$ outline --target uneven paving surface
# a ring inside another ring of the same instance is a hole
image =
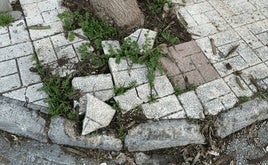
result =
[[[242,96],[252,97],[255,92],[259,92],[259,88],[268,89],[268,1],[264,0],[186,0],[185,6],[183,0],[173,0],[173,2],[179,4],[176,9],[179,13],[179,19],[186,21],[188,30],[195,40],[167,48],[170,58],[162,58],[161,62],[165,70],[165,74],[156,73],[155,87],[154,91],[157,99],[156,103],[148,104],[149,85],[146,76],[148,72],[146,66],[132,64],[126,60],[122,60],[119,64],[115,63],[115,59],[109,59],[110,74],[74,78],[72,83],[74,87],[93,95],[103,101],[114,98],[126,113],[140,106],[147,119],[159,120],[160,125],[165,130],[181,122],[181,126],[169,132],[155,130],[153,122],[149,122],[144,125],[140,125],[130,130],[127,139],[136,139],[130,142],[131,150],[139,151],[190,144],[186,142],[182,144],[168,142],[187,136],[197,135],[193,143],[203,143],[203,137],[195,126],[189,126],[189,122],[183,122],[185,118],[203,119],[208,115],[218,115],[217,125],[217,135],[225,137],[259,120],[266,120],[268,116],[267,99],[255,99],[235,107]],[[40,77],[35,72],[31,72],[29,68],[34,67],[33,56],[36,52],[43,65],[49,65],[62,76],[74,72],[73,65],[81,59],[77,49],[81,44],[90,42],[77,38],[71,42],[64,37],[62,22],[58,19],[57,15],[65,10],[61,5],[61,0],[20,0],[26,19],[16,21],[10,27],[0,27],[0,94],[3,101],[0,111],[0,128],[13,120],[6,120],[12,117],[15,113],[4,113],[8,110],[21,109],[23,116],[29,120],[26,124],[36,121],[45,125],[38,116],[32,115],[27,108],[44,110],[48,105],[43,101],[48,95],[40,90],[42,83]],[[106,135],[96,136],[102,140],[95,139],[87,140],[75,137],[69,137],[64,124],[58,127],[56,121],[61,120],[56,118],[50,127],[50,135],[55,143],[64,144],[72,143],[93,148],[99,148],[103,146],[108,150],[120,150],[122,145],[120,140]],[[138,86],[119,96],[115,96],[113,90],[114,86],[127,85],[135,80]],[[155,139],[159,146],[151,145],[140,147],[144,140],[137,135],[146,133],[147,139]],[[177,86],[183,89],[187,88],[191,84],[197,85],[197,89],[176,95],[172,86]],[[25,136],[30,137],[32,136],[24,134],[28,131],[32,133],[31,129],[12,129],[11,124],[10,129],[3,130]],[[39,30],[26,28],[34,25],[50,26],[50,28]],[[14,126],[24,128],[24,119],[16,120]],[[144,30],[139,30],[137,37],[137,42],[141,42],[145,39],[141,37]],[[67,59],[67,63],[62,66],[58,64],[58,59]],[[8,97],[22,102],[10,101],[3,103]],[[139,132],[140,127],[145,127],[149,132]],[[114,145],[108,140],[103,143],[107,138],[116,141]],[[98,145],[94,147],[94,141],[98,141]],[[82,30],[75,31],[82,35]],[[168,119],[176,119],[170,123]],[[175,132],[179,132],[183,136],[179,136]],[[60,141],[62,136],[66,141]],[[80,104],[84,104],[81,97]],[[39,141],[43,140],[33,137]],[[155,36],[154,32],[150,33]]]

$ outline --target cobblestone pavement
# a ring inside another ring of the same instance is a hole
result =
[[[255,99],[235,107],[243,96],[250,97],[259,92],[259,88],[268,89],[268,0],[185,0],[173,0],[177,5],[178,18],[186,23],[188,31],[192,34],[193,40],[189,42],[169,47],[165,51],[170,54],[170,58],[162,58],[160,62],[164,66],[165,74],[156,73],[155,87],[154,92],[158,101],[150,104],[148,97],[150,90],[146,76],[148,72],[146,66],[133,64],[127,60],[122,60],[118,65],[113,58],[109,59],[110,74],[74,78],[72,83],[74,87],[92,95],[103,101],[114,98],[126,113],[140,106],[147,119],[160,120],[160,124],[165,131],[166,119],[182,119],[186,118],[203,119],[208,115],[219,115],[217,130],[218,135],[224,137],[259,120],[268,119],[267,100]],[[34,109],[49,107],[43,100],[49,96],[41,90],[42,84],[40,77],[37,73],[30,71],[34,64],[33,56],[35,52],[44,65],[48,65],[63,76],[74,71],[73,65],[81,60],[78,49],[81,44],[90,42],[77,37],[72,41],[68,41],[64,36],[62,24],[57,15],[66,10],[61,4],[61,0],[20,0],[25,17],[23,20],[18,20],[8,27],[0,27],[0,95],[9,98],[25,102]],[[119,96],[115,96],[113,90],[114,86],[127,85],[136,80],[136,87]],[[140,134],[139,127],[150,130],[154,123],[146,125],[142,125],[130,131],[128,139],[132,139]],[[197,134],[199,139],[203,144],[203,136],[199,135],[199,130],[194,124],[190,131],[185,128],[176,131],[183,130],[191,134]],[[179,87],[186,90],[193,84],[197,87],[193,90],[189,91],[177,96],[173,87]],[[50,26],[46,29],[41,29],[30,28],[36,25]],[[61,59],[67,59],[66,64],[62,66],[57,62]],[[139,149],[138,143],[134,143],[131,150]],[[242,114],[238,120],[231,117],[240,113]],[[145,150],[156,149],[153,143],[149,147]],[[231,129],[221,133],[223,126]],[[83,35],[82,31],[78,29],[76,32]],[[144,38],[137,38],[138,43]],[[138,36],[145,32],[140,30]],[[246,124],[242,121],[250,119]],[[169,139],[163,138],[162,142]],[[156,132],[156,136],[162,134]],[[153,36],[157,35],[152,31]],[[235,120],[239,122],[229,122]],[[186,122],[185,127],[189,127]]]

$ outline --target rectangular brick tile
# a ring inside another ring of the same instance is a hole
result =
[[[200,73],[199,74],[198,70],[193,70],[193,71],[185,73],[184,76],[187,77],[189,85],[190,84],[200,85],[204,83],[204,80]]]
[[[179,56],[185,56],[200,52],[201,52],[201,50],[198,45],[197,45],[195,41],[189,41],[191,42],[186,42],[175,46],[175,50],[181,55]]]
[[[193,70],[196,69],[195,66],[192,61],[190,56],[182,58],[178,61],[176,61],[178,66],[179,66],[180,70],[184,73],[184,72],[188,72]]]
[[[196,53],[191,56],[192,61],[197,68],[203,65],[207,65],[209,62],[206,56],[201,52],[200,53]]]
[[[219,76],[217,72],[213,67],[211,64],[206,64],[208,65],[203,65],[198,68],[199,70],[199,71],[203,77],[205,81],[206,82],[207,82],[217,79]]]
[[[169,77],[170,80],[173,85],[174,86],[182,88],[180,89],[185,89],[186,88],[184,79],[183,75],[179,74],[181,75],[177,75],[175,76]]]
[[[178,66],[177,67],[176,63],[169,58],[168,57],[164,57],[160,59],[160,62],[167,75],[168,76],[172,76],[176,75],[181,74],[181,73]]]

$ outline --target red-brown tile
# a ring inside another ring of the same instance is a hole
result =
[[[178,66],[179,66],[180,69],[183,73],[191,71],[195,69],[196,69],[195,66],[192,61],[190,56],[182,58],[180,60],[176,61]]]
[[[176,75],[181,74],[181,73],[178,66],[177,67],[176,63],[169,58],[168,57],[164,57],[160,59],[160,62],[167,75],[168,76],[172,76]]]
[[[193,70],[193,71],[186,73],[183,75],[187,77],[189,85],[190,84],[200,85],[203,84],[205,82],[203,78],[199,72],[197,71],[199,70]]]
[[[217,79],[219,76],[217,72],[211,64],[206,64],[208,65],[203,65],[198,68],[199,70],[199,71],[205,80],[205,82],[207,82]]]
[[[189,41],[191,42],[186,42],[175,46],[175,50],[182,56],[185,56],[200,52],[201,52],[201,50],[198,45],[197,45],[195,41]]]
[[[178,87],[182,89],[186,89],[185,83],[183,75],[178,75],[170,77],[169,76],[170,81],[173,85],[174,86]]]
[[[196,53],[192,55],[191,56],[192,62],[194,63],[197,68],[203,65],[205,65],[209,64],[209,62],[207,58],[208,57],[204,57],[206,56],[201,52],[197,53]]]

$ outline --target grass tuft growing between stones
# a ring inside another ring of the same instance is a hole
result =
[[[36,69],[39,74],[41,78],[43,83],[43,87],[41,89],[47,93],[49,97],[45,100],[49,105],[48,111],[50,115],[54,116],[59,115],[61,115],[70,119],[75,119],[76,115],[72,110],[72,102],[74,95],[78,92],[72,87],[71,80],[71,76],[61,77],[57,74],[53,76],[50,71],[42,65],[37,56],[37,54],[34,55],[35,65]]]
[[[146,1],[148,2],[148,6],[149,12],[151,15],[157,15],[161,13],[163,8],[166,3],[170,6],[168,7],[172,7],[172,4],[170,0],[148,0],[150,1]]]
[[[4,13],[0,13],[0,28],[2,26],[3,27],[9,25],[15,21],[13,17],[9,14]]]
[[[114,88],[114,92],[116,96],[124,94],[126,91],[131,89],[135,87],[137,83],[135,82],[137,81],[134,81],[132,82],[127,86],[126,87],[122,85],[118,86],[115,86]]]

